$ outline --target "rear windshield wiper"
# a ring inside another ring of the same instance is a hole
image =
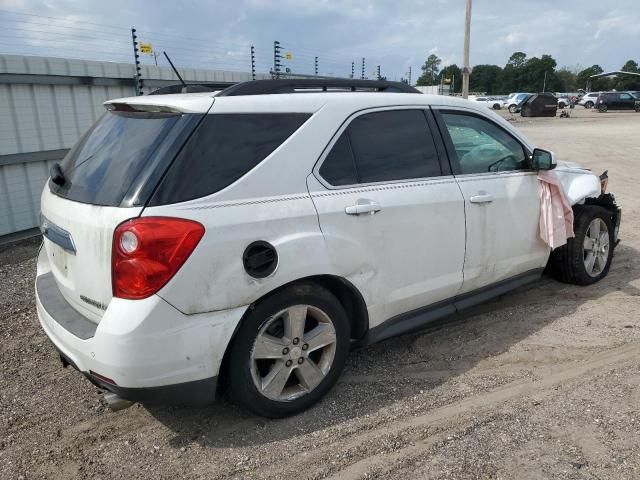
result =
[[[52,182],[60,186],[62,186],[66,183],[66,179],[62,170],[59,163],[54,163],[50,170],[50,174]]]

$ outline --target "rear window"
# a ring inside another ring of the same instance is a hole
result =
[[[293,113],[271,113],[267,114],[211,114],[207,115],[172,164],[150,202],[151,206],[180,202],[202,197],[216,192],[236,181],[266,158],[288,138],[309,118],[311,114]]]
[[[167,144],[177,141],[176,135],[189,121],[179,114],[112,112],[106,112],[69,152],[60,164],[65,180],[64,185],[60,186],[50,182],[51,191],[57,195],[79,202],[109,206],[121,206],[131,189],[140,191],[138,184],[142,178],[148,178],[148,170],[168,159],[164,158],[168,153]],[[142,204],[146,199],[138,199]],[[128,205],[136,204],[135,200]]]

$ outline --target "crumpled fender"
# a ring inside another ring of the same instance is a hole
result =
[[[583,203],[586,198],[597,198],[601,192],[600,181],[599,177],[588,170],[567,166],[558,165],[556,169],[556,174],[562,185],[566,194],[570,204],[574,205]]]

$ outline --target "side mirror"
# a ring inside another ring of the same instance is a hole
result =
[[[531,160],[531,168],[535,170],[551,170],[555,168],[556,164],[553,153],[549,151],[537,148],[535,148],[532,155]]]

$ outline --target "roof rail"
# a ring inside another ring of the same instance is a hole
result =
[[[381,80],[332,79],[274,79],[272,80],[259,80],[242,82],[229,87],[222,91],[218,96],[230,96],[296,93],[322,91],[368,91],[402,93],[422,93],[406,83]]]
[[[229,87],[230,83],[187,83],[186,85],[178,84],[174,84],[162,87],[159,88],[149,93],[149,95],[174,94],[204,92],[210,92],[223,90]]]

